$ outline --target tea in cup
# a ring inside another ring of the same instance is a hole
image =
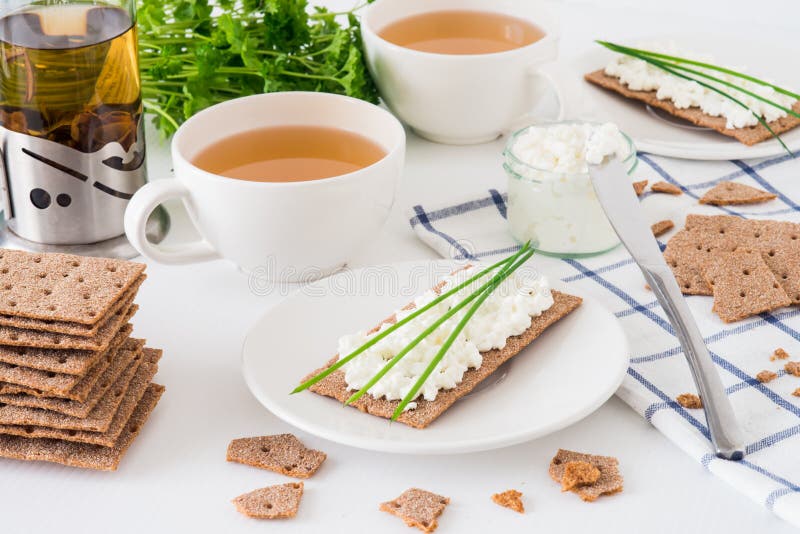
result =
[[[362,21],[362,29],[368,65],[383,99],[391,110],[421,136],[433,141],[451,144],[473,144],[492,140],[532,110],[547,88],[548,80],[538,69],[541,65],[556,58],[558,49],[558,24],[556,18],[538,1],[486,0],[378,0],[368,7]]]
[[[134,195],[125,214],[125,229],[130,242],[145,256],[161,263],[180,264],[223,258],[230,260],[247,273],[257,273],[265,279],[290,282],[305,281],[324,276],[342,267],[359,247],[376,238],[392,207],[403,166],[406,134],[400,122],[388,112],[370,103],[344,96],[323,93],[287,92],[255,95],[232,100],[205,109],[185,122],[172,139],[172,156],[176,179],[151,181]],[[172,198],[181,199],[203,239],[169,246],[150,244],[145,235],[145,221],[154,208]]]

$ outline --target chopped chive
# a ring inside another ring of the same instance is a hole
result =
[[[400,360],[429,335],[450,318],[457,313],[473,300],[478,297],[498,279],[509,267],[512,263],[508,263],[503,266],[501,270],[488,281],[463,300],[451,308],[444,314],[415,338],[396,355],[384,365],[385,366],[360,389],[344,402],[346,405],[356,401],[362,396],[397,364]],[[527,244],[519,252],[510,258],[513,261],[521,255],[527,260],[533,252],[529,248]]]
[[[623,53],[631,51],[657,58],[664,59],[675,62],[683,63],[718,71],[762,85],[769,87],[780,93],[794,98],[800,101],[800,95],[789,90],[752,76],[728,68],[722,67],[708,63],[681,57],[634,48],[616,44],[607,41],[597,40],[596,42],[601,45],[612,50]]]
[[[307,389],[325,378],[393,332],[436,305],[494,270],[513,261],[530,248],[530,242],[523,245],[516,253],[488,267],[457,286],[436,298],[426,305],[418,309],[382,332],[378,333],[365,343],[355,350],[315,376],[297,386],[291,393],[293,394]]]
[[[483,303],[503,281],[532,256],[534,251],[530,250],[514,263],[506,266],[488,283],[486,288],[461,319],[423,373],[395,410],[390,420],[395,421],[402,414],[406,407],[418,394],[425,382],[445,355],[460,334]]]

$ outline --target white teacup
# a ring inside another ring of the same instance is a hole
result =
[[[304,92],[286,92],[256,95],[235,99],[203,110],[184,123],[173,138],[171,148],[176,179],[157,180],[142,187],[131,200],[125,214],[125,228],[128,239],[147,258],[166,264],[183,264],[223,258],[230,260],[246,272],[271,280],[292,282],[309,280],[329,274],[346,264],[358,247],[375,239],[391,209],[403,167],[405,148],[405,132],[399,121],[387,111],[364,101],[332,94]],[[234,134],[272,126],[300,126],[304,125],[344,129],[362,135],[383,147],[387,156],[372,165],[341,176],[302,182],[256,182],[217,176],[190,163],[203,149]],[[159,205],[172,198],[181,199],[203,239],[170,246],[152,244],[146,239],[145,228],[150,213]]]
[[[558,20],[539,0],[388,0],[378,0],[368,7],[362,21],[362,29],[368,64],[383,99],[391,110],[418,134],[432,141],[450,144],[473,144],[493,140],[534,108],[549,81],[537,71],[539,66],[558,57]],[[486,11],[510,15],[530,22],[545,32],[544,38],[525,46],[500,53],[466,55],[453,55],[424,52],[396,45],[380,37],[379,33],[389,24],[408,17],[429,12],[454,10]]]

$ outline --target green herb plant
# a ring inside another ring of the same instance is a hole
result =
[[[165,137],[172,134],[180,124],[197,112],[216,103],[242,96],[275,91],[321,91],[346,95],[376,103],[379,95],[365,65],[360,27],[356,12],[372,0],[367,0],[348,11],[336,13],[317,6],[310,13],[307,0],[138,0],[139,50],[143,107],[154,115],[155,125]]]
[[[800,95],[771,83],[743,73],[727,68],[708,63],[671,55],[624,46],[606,41],[597,40],[597,43],[615,52],[637,58],[680,78],[694,82],[725,97],[751,112],[754,116],[778,141],[789,154],[794,156],[777,133],[776,134],[762,116],[728,91],[714,84],[718,84],[747,95],[766,103],[795,117],[800,118],[800,114],[795,111],[746,88],[718,77],[710,73],[693,67],[719,72],[757,84],[771,88],[777,92],[791,97],[800,100]]]
[[[408,393],[403,398],[392,416],[393,422],[401,415],[409,403],[415,399],[425,382],[482,304],[502,282],[530,258],[535,253],[528,242],[514,254],[486,268],[433,300],[385,330],[377,334],[350,354],[340,358],[336,363],[298,386],[291,393],[303,391],[320,381],[395,331],[471,284],[497,270],[483,285],[453,306],[386,363],[384,367],[359,390],[346,400],[344,404],[349,404],[359,399],[415,347],[452,317],[472,302],[472,304],[459,321],[425,370]]]

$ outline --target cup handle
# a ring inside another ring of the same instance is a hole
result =
[[[207,261],[220,258],[220,256],[208,241],[202,238],[197,241],[175,245],[155,245],[148,240],[146,234],[146,224],[152,212],[161,204],[170,199],[180,199],[189,210],[190,197],[188,189],[176,179],[166,179],[148,183],[139,189],[129,202],[124,215],[124,224],[126,235],[131,244],[144,256],[160,263],[177,265]]]

